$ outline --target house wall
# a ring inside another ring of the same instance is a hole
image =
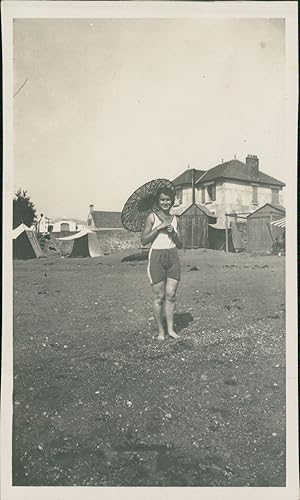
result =
[[[187,186],[182,188],[182,205],[186,206],[191,204],[192,202],[192,188]],[[196,187],[195,194],[195,203],[197,203],[201,204],[201,190],[198,190]],[[176,205],[176,200],[175,203]]]
[[[272,203],[272,192],[270,187],[259,185],[257,187],[257,204],[252,203],[253,197],[253,192],[252,185],[247,185],[242,182],[234,181],[228,181],[224,182],[220,181],[216,183],[216,201],[207,201],[207,195],[205,204],[210,211],[218,218],[218,223],[225,224],[225,213],[240,212],[250,213],[266,203]],[[192,203],[192,187],[184,187],[182,190],[182,204],[185,205]],[[195,202],[202,205],[202,187],[197,187],[195,194]],[[279,204],[283,206],[283,193],[281,189],[279,189]]]
[[[192,191],[191,187],[183,187],[182,190],[182,204],[185,205],[189,205],[192,201]]]
[[[222,201],[222,204],[226,206],[226,210],[245,211],[251,212],[267,203],[272,203],[272,192],[271,187],[259,185],[257,187],[257,203],[253,203],[253,185],[246,185],[241,182],[230,182],[226,181],[219,187],[224,193]],[[279,189],[279,204],[282,204],[282,191]]]
[[[69,231],[72,232],[76,232],[79,228],[79,226],[77,230],[76,227],[77,226],[76,222],[69,220],[61,220],[48,224],[53,226],[53,228],[52,232],[56,233],[60,233],[61,231],[61,224],[65,224],[63,223],[69,224]]]

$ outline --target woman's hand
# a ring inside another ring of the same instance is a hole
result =
[[[180,249],[181,242],[178,233],[170,223],[171,222],[163,221],[157,226],[153,230],[154,218],[153,213],[150,213],[147,218],[143,232],[141,236],[141,241],[142,245],[146,245],[153,242],[156,237],[160,231],[165,231],[174,241],[176,245]]]
[[[146,245],[153,242],[154,240],[157,236],[160,231],[164,230],[168,231],[168,226],[170,226],[170,222],[163,221],[157,226],[153,229],[154,219],[153,213],[150,213],[147,218],[143,232],[141,236],[141,241],[142,245]]]
[[[160,225],[156,228],[159,230],[162,230],[167,229],[168,231],[168,227],[170,226],[170,223],[165,221],[162,221]]]
[[[174,227],[170,224],[168,224],[166,228],[168,233],[170,234],[174,233]]]

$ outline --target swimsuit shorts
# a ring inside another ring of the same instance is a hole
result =
[[[151,249],[149,253],[148,269],[148,273],[149,279],[151,284],[155,284],[170,278],[180,281],[180,263],[177,248],[176,247],[168,249]]]

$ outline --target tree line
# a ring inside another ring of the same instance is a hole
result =
[[[19,189],[15,194],[13,201],[13,230],[17,227],[22,223],[29,227],[35,223],[37,219],[37,214],[36,209],[28,194],[26,190]]]

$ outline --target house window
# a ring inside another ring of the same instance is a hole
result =
[[[252,186],[252,203],[254,204],[258,204],[258,187],[256,186]]]
[[[201,189],[201,203],[204,204],[205,202],[205,189],[203,186]]]
[[[208,198],[207,202],[211,202],[216,200],[216,185],[214,184],[210,185],[209,185],[206,187]]]
[[[178,205],[182,204],[182,189],[177,189],[176,192],[176,201]]]
[[[92,225],[92,218],[90,218],[92,217],[88,218],[87,225],[90,226]]]
[[[272,195],[272,203],[277,204],[279,204],[279,190],[274,188],[273,190],[273,188],[271,189]]]

